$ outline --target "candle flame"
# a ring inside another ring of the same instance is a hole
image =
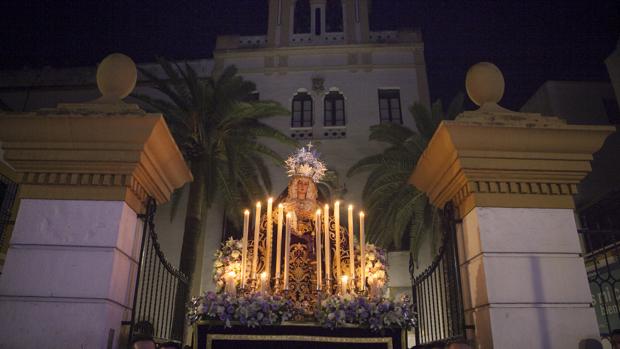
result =
[[[283,208],[283,204],[279,203],[281,204],[278,204],[278,208],[280,209]]]
[[[232,271],[228,272],[228,275],[233,278],[237,277],[236,276],[236,272],[235,271]]]
[[[271,196],[268,200],[268,203],[272,203],[273,202],[273,198]]]
[[[349,210],[352,210],[353,209],[353,205],[351,204],[349,204],[348,207]]]
[[[257,202],[256,207],[261,207],[261,202],[259,202],[261,201]]]
[[[267,274],[265,271],[260,274],[260,278],[263,280],[266,280],[267,278]]]
[[[287,218],[290,218],[291,216],[291,212],[288,212],[286,215]]]
[[[325,210],[327,211],[329,208],[329,204],[325,204]]]
[[[359,213],[360,217],[364,217],[365,215],[365,214],[363,211]]]
[[[245,215],[249,215],[250,213],[248,209],[247,208],[244,212]]]
[[[342,283],[348,283],[349,277],[348,275],[342,275],[341,279]]]
[[[340,201],[336,201],[335,204],[335,206],[339,206],[340,205]]]
[[[316,214],[319,215],[321,214],[321,209],[317,209]]]

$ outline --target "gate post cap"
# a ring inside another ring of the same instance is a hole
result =
[[[112,53],[104,58],[99,65],[97,69],[96,78],[98,88],[102,95],[101,100],[118,101],[128,96],[133,90],[136,84],[137,78],[137,69],[133,60],[129,57],[121,53]]]
[[[477,105],[482,107],[484,104],[488,103],[497,104],[503,96],[505,88],[505,81],[502,73],[498,67],[492,63],[488,62],[480,62],[470,67],[466,75],[466,90],[470,99]]]

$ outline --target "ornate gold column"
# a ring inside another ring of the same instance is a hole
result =
[[[489,63],[479,63],[468,71],[466,86],[471,99],[481,107],[477,110],[462,113],[453,121],[442,121],[410,178],[410,182],[428,195],[432,204],[440,208],[450,201],[457,207],[459,216],[463,221],[458,233],[460,266],[467,323],[475,326],[475,338],[479,348],[543,348],[576,347],[580,339],[598,336],[598,331],[575,223],[573,213],[573,198],[579,183],[591,170],[589,162],[615,128],[606,126],[570,125],[558,118],[509,111],[497,105],[504,91],[504,80],[498,68]]]
[[[20,205],[0,285],[0,326],[4,331],[3,345],[16,348],[70,347],[117,348],[122,321],[129,320],[141,240],[140,225],[136,214],[142,212],[147,196],[152,196],[160,203],[166,202],[174,190],[193,178],[161,114],[150,114],[122,101],[133,89],[136,79],[136,67],[129,57],[114,53],[103,60],[98,69],[97,80],[102,97],[94,101],[82,104],[60,104],[57,108],[45,109],[30,113],[0,113],[0,141],[4,150],[4,159],[15,169],[20,185]]]

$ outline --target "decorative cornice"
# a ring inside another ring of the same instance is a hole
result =
[[[47,109],[32,113],[10,113],[0,114],[0,135],[5,159],[18,173],[21,198],[92,200],[124,200],[137,212],[141,212],[147,196],[153,196],[159,204],[168,201],[173,190],[191,180],[192,176],[161,114],[148,114],[130,105],[116,105],[110,106],[81,104],[77,105],[61,105],[55,109]]]
[[[410,183],[426,193],[434,206],[441,207],[451,201],[457,206],[461,217],[475,207],[575,208],[572,196],[577,193],[577,185],[591,170],[589,162],[592,158],[592,154],[599,150],[607,136],[616,130],[610,126],[567,125],[562,119],[542,117],[538,114],[528,114],[494,110],[490,112],[480,111],[466,112],[453,121],[442,121],[410,178]]]
[[[313,55],[335,54],[342,54],[372,52],[401,51],[409,52],[413,50],[423,49],[425,45],[421,42],[413,42],[409,43],[379,43],[357,44],[328,45],[304,46],[286,46],[274,48],[259,48],[261,49],[252,48],[221,49],[214,51],[214,59],[223,58],[237,58],[258,57],[284,55],[289,56],[297,55],[308,56],[308,49],[311,49]]]

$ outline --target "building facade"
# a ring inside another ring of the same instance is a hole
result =
[[[290,115],[274,118],[266,122],[301,142],[311,141],[317,145],[323,159],[336,176],[345,201],[361,206],[361,190],[365,181],[362,175],[347,179],[346,174],[349,167],[362,157],[379,152],[383,145],[368,140],[370,126],[384,122],[391,122],[415,127],[408,108],[416,102],[429,105],[429,95],[424,56],[424,47],[420,31],[388,31],[374,32],[369,29],[369,0],[268,0],[269,14],[267,33],[259,36],[219,36],[212,58],[188,62],[203,77],[233,64],[238,68],[240,75],[257,84],[256,99],[277,101],[291,111]],[[34,110],[64,102],[82,102],[94,99],[98,96],[93,68],[47,69],[37,71],[0,71],[0,99],[13,110]],[[201,250],[203,254],[195,274],[203,276],[199,286],[202,291],[211,289],[212,257],[224,234],[222,208],[215,205],[209,213]],[[156,219],[163,250],[171,262],[178,263],[182,240],[184,204],[171,221],[169,207],[161,207]],[[393,253],[390,257],[393,268],[391,282],[399,291],[410,288],[406,253]],[[285,189],[288,180],[281,164],[273,164],[270,168],[275,196]],[[156,95],[144,78],[140,77],[135,92]],[[275,148],[283,157],[294,150],[274,144]],[[141,67],[157,71],[156,64],[142,64]]]

